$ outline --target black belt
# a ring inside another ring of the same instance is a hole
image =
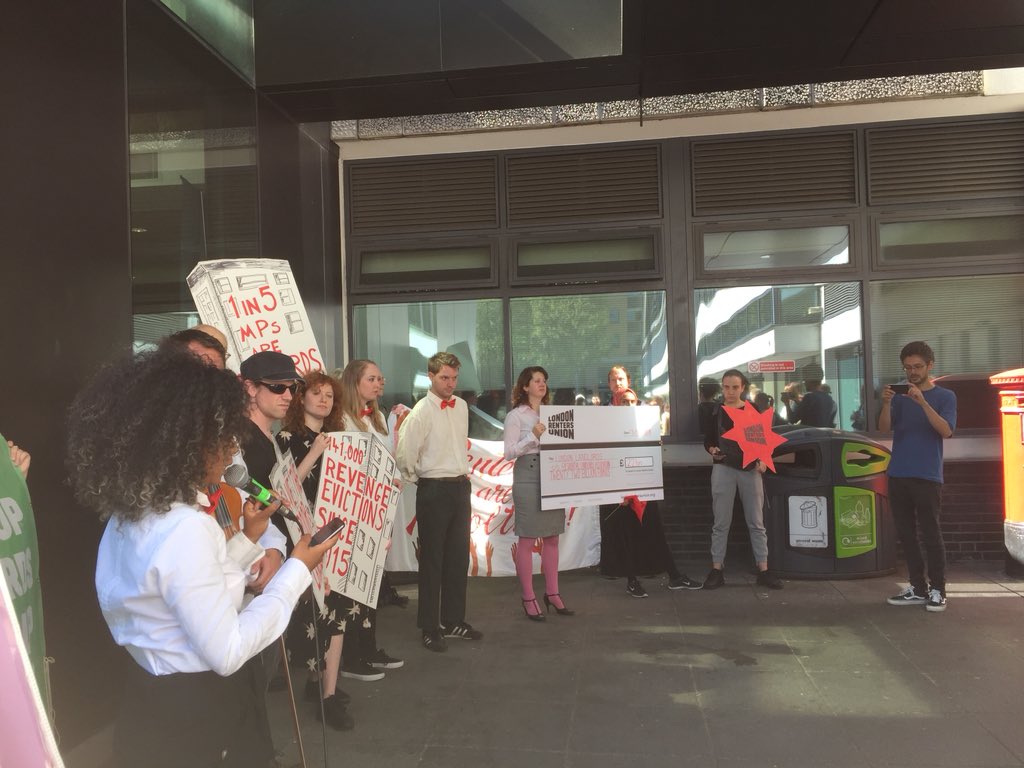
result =
[[[421,477],[419,482],[446,482],[451,483],[464,482],[468,482],[468,477],[464,475],[460,476],[450,477]]]

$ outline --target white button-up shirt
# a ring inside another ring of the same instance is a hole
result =
[[[133,523],[110,519],[100,542],[96,571],[96,586],[100,607],[115,641],[126,648],[138,664],[154,675],[211,670],[221,675],[230,675],[284,632],[297,599],[312,581],[308,569],[298,560],[288,559],[261,593],[242,608],[247,572],[264,552],[240,533],[227,542],[214,518],[190,505],[176,504],[167,513],[152,513]]]
[[[464,400],[455,396],[455,407],[441,409],[441,400],[431,390],[427,395],[416,403],[400,428],[396,458],[398,466],[407,481],[415,483],[420,478],[458,477],[468,475],[468,407]]]
[[[511,460],[529,454],[536,454],[540,452],[540,442],[533,432],[533,428],[540,420],[539,413],[528,404],[523,404],[510,411],[506,416],[504,431],[504,459]]]

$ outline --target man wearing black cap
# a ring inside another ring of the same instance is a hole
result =
[[[275,351],[264,351],[256,353],[241,363],[240,371],[245,389],[250,398],[249,419],[245,433],[240,436],[240,445],[245,465],[251,478],[265,487],[271,487],[270,475],[279,458],[279,454],[272,430],[273,423],[284,418],[300,379],[291,356]],[[263,587],[273,573],[268,576],[261,572],[258,578],[250,586],[257,591]],[[287,536],[287,531],[281,518],[275,514],[271,521]]]

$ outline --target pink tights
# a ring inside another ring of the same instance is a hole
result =
[[[516,571],[521,584],[523,600],[528,601],[535,599],[533,584],[532,560],[536,538],[528,537],[519,537],[515,558]],[[549,595],[555,595],[559,594],[558,581],[558,553],[559,535],[542,538],[541,558],[542,570],[545,580],[545,592]]]

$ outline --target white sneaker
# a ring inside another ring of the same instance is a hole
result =
[[[946,597],[937,589],[932,588],[929,592],[929,596],[926,605],[926,610],[930,612],[941,612],[946,610],[947,604]]]

